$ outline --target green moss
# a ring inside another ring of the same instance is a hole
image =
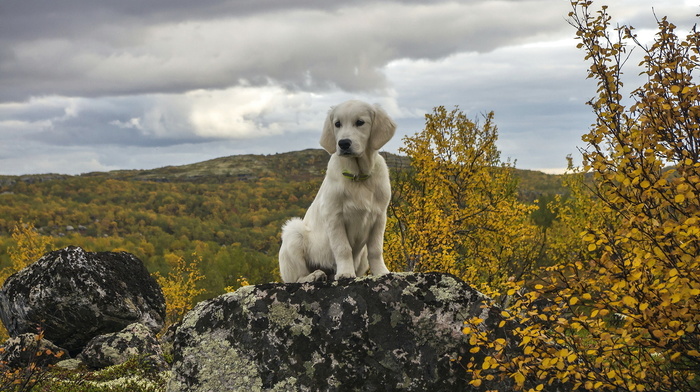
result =
[[[31,375],[37,383],[5,384],[7,374],[0,376],[0,390],[11,392],[22,392],[33,390],[48,392],[164,392],[167,381],[170,377],[170,372],[162,372],[152,367],[151,362],[141,355],[132,358],[120,365],[114,366],[98,371],[89,371],[83,368],[69,369],[54,367],[37,370]]]

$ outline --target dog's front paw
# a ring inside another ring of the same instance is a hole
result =
[[[304,283],[322,281],[326,281],[328,278],[325,272],[321,270],[316,270],[314,271],[308,275],[302,277],[297,280],[297,283]]]
[[[313,281],[325,281],[328,279],[327,275],[324,271],[320,270],[316,270],[309,275],[309,278]]]
[[[356,274],[354,272],[350,272],[348,273],[340,273],[336,274],[336,280],[345,279],[354,279],[356,278]]]

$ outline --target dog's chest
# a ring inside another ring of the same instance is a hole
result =
[[[384,200],[378,200],[378,195],[376,190],[363,187],[358,187],[344,196],[342,206],[343,218],[348,236],[351,243],[356,243],[363,244],[372,227],[378,219],[379,215],[385,213]]]
[[[341,201],[344,215],[353,217],[357,217],[365,215],[375,215],[381,212],[382,207],[385,203],[384,198],[384,192],[383,192],[375,187],[362,186],[358,184],[360,186],[354,186],[348,187],[344,193]]]

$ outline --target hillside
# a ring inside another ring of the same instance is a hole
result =
[[[225,157],[183,166],[171,166],[150,170],[125,170],[89,173],[76,176],[51,174],[19,176],[0,176],[0,268],[9,265],[7,249],[12,243],[10,236],[12,228],[21,220],[37,227],[41,233],[53,237],[55,248],[70,245],[80,246],[93,251],[120,249],[131,252],[144,261],[151,272],[167,273],[170,267],[166,261],[176,257],[202,261],[201,271],[207,276],[205,284],[209,297],[222,292],[224,287],[238,284],[238,279],[242,277],[253,283],[275,280],[280,227],[289,217],[302,216],[315,195],[326,168],[328,154],[319,148],[302,151],[271,155],[245,155]],[[521,199],[530,202],[543,195],[562,193],[561,177],[517,169]],[[407,157],[385,154],[392,172],[410,167]]]

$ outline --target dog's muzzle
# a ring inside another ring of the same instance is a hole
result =
[[[352,155],[353,153],[351,148],[352,146],[352,141],[349,139],[342,139],[338,141],[338,147],[341,155]]]

